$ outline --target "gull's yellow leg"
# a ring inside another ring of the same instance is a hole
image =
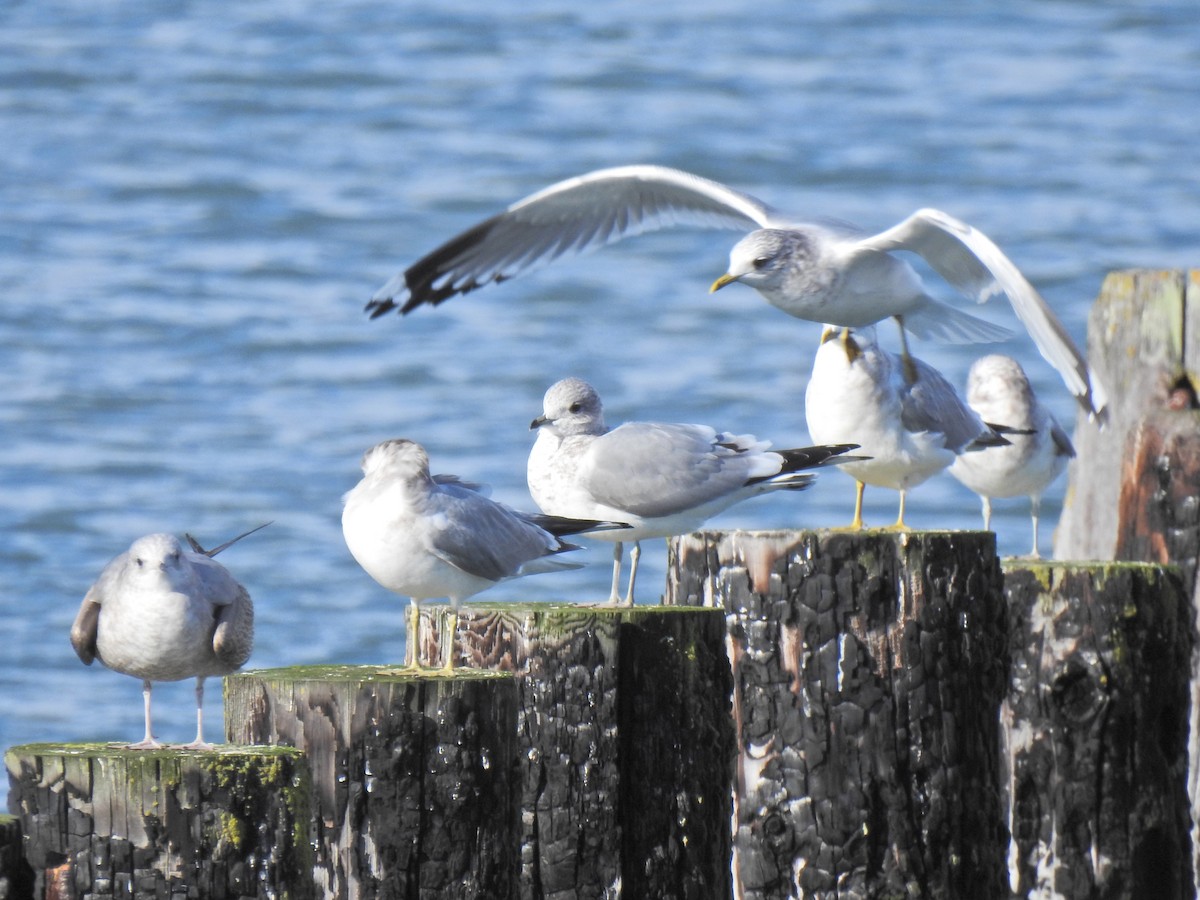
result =
[[[852,521],[848,527],[849,530],[862,530],[863,526],[862,511],[863,500],[865,491],[865,483],[861,481],[856,480],[856,497],[854,513]]]
[[[905,507],[906,501],[906,490],[900,489],[900,496],[898,516],[896,522],[891,526],[889,530],[900,531],[906,531],[910,530],[904,520]]]

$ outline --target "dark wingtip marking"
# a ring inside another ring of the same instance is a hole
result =
[[[405,281],[410,297],[400,309],[401,314],[405,314],[424,304],[436,305],[453,296],[467,293],[483,284],[473,279],[453,286],[434,288],[433,283],[455,265],[466,254],[484,241],[503,214],[490,218],[468,229],[445,243],[416,262],[405,271]],[[503,276],[494,276],[489,281],[502,281]],[[397,305],[389,300],[385,302]]]
[[[364,311],[369,312],[369,319],[375,319],[381,317],[396,307],[395,302],[389,298],[382,300],[372,300],[365,305]]]

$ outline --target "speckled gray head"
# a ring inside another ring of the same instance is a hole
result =
[[[577,377],[568,377],[557,382],[548,389],[543,400],[543,413],[531,422],[530,429],[534,430],[543,428],[560,436],[580,434],[602,434],[606,429],[603,416],[603,406],[599,395],[591,385]]]

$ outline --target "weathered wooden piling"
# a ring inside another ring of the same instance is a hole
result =
[[[1102,897],[1174,900],[1193,897],[1188,798],[1186,789],[1189,676],[1193,639],[1188,599],[1177,570],[1156,565],[1035,563],[1013,560],[1004,565],[1010,631],[1011,685],[1004,711],[1011,889],[1019,897]]]
[[[309,876],[320,898],[507,898],[513,895],[517,865],[515,782],[516,689],[512,676],[474,671],[449,676],[407,673],[383,666],[313,666],[242,672],[225,679],[226,732],[232,742],[281,744],[301,750],[309,759],[313,780],[316,849]]]
[[[531,900],[576,898],[717,898],[730,896],[730,817],[733,741],[729,704],[730,674],[724,647],[724,618],[717,611],[643,607],[473,603],[462,607],[456,650],[460,664],[518,673],[521,876],[519,896]],[[433,607],[424,612],[422,654],[440,661],[446,630],[437,626],[447,610]]]
[[[987,533],[869,532],[703,532],[671,540],[668,603],[713,605],[725,611],[734,682],[733,709],[739,751],[734,821],[734,895],[740,898],[850,898],[859,897],[990,898],[1007,896],[999,773],[999,710],[1007,682],[1007,646],[1001,574],[993,536]]]
[[[1182,466],[1194,480],[1197,470],[1192,464],[1195,435],[1186,432],[1196,424],[1197,393],[1200,389],[1200,270],[1145,271],[1135,270],[1109,273],[1089,316],[1088,360],[1110,395],[1109,422],[1101,431],[1080,415],[1074,437],[1077,453],[1069,468],[1069,484],[1055,540],[1056,559],[1150,559],[1167,563],[1165,543],[1153,542],[1154,524],[1145,520],[1159,476],[1171,477]],[[1180,524],[1196,533],[1196,512],[1174,504],[1186,521]],[[1177,463],[1161,451],[1180,439],[1170,434],[1184,434]],[[1200,554],[1200,539],[1193,539],[1188,553],[1193,559]],[[1152,543],[1128,543],[1135,534]],[[1175,524],[1165,520],[1158,523],[1168,529]],[[1118,549],[1118,535],[1125,541]]]
[[[223,747],[206,752],[173,748],[145,751],[104,744],[33,744],[13,747],[4,755],[10,781],[9,808],[18,816],[24,835],[24,856],[35,873],[34,895],[38,900],[105,897],[302,898],[312,897],[308,769],[295,751],[278,748]]]

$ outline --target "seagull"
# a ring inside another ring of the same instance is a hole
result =
[[[71,630],[71,643],[80,659],[89,666],[96,658],[109,669],[143,679],[145,733],[142,742],[128,745],[132,749],[154,749],[162,746],[153,736],[151,721],[151,683],[196,677],[197,734],[189,749],[211,749],[203,738],[203,686],[206,676],[227,674],[241,667],[249,657],[253,642],[253,604],[247,591],[222,565],[211,558],[229,543],[211,552],[186,551],[173,535],[158,533],[141,537],[107,565],[85,596]]]
[[[579,568],[579,564],[558,560],[557,554],[580,548],[561,539],[565,535],[606,528],[605,523],[522,514],[484,496],[484,486],[449,475],[430,476],[429,457],[422,446],[408,439],[393,439],[377,444],[365,452],[362,459],[363,479],[344,496],[342,527],[347,547],[361,567],[384,588],[411,598],[404,670],[418,671],[415,640],[419,623],[419,602],[444,596],[451,602],[451,647],[457,628],[457,611],[462,601],[506,579],[529,574]],[[453,671],[456,662],[448,646],[443,671]]]
[[[769,302],[797,318],[857,329],[893,316],[900,324],[905,359],[910,358],[904,333],[957,342],[1001,340],[1007,331],[932,298],[915,270],[894,251],[917,253],[956,290],[978,303],[1004,293],[1042,355],[1057,371],[1087,413],[1103,425],[1108,395],[1061,322],[1030,282],[985,234],[944,212],[926,207],[874,236],[839,221],[795,221],[748,194],[688,172],[654,165],[630,165],[594,171],[550,185],[445,242],[384,284],[365,306],[373,319],[395,309],[405,314],[423,304],[435,305],[489,283],[503,281],[563,256],[581,253],[638,233],[663,229],[677,224],[750,230],[731,250],[728,270],[711,285],[713,292],[736,280],[756,288]]]
[[[845,461],[837,457],[858,445],[851,443],[776,451],[752,435],[736,435],[700,425],[633,422],[609,430],[605,425],[600,397],[590,384],[572,376],[552,385],[544,396],[543,413],[531,421],[530,429],[539,431],[528,460],[528,485],[535,502],[545,513],[627,523],[630,529],[611,531],[594,537],[615,542],[612,587],[608,603],[620,603],[619,588],[624,541],[633,541],[626,605],[632,605],[642,539],[682,534],[699,528],[707,519],[745,498],[777,490],[804,490],[816,477],[800,471]]]
[[[991,530],[991,499],[1024,496],[1030,499],[1033,536],[1032,559],[1039,559],[1038,532],[1040,501],[1045,490],[1061,473],[1075,453],[1071,440],[1051,413],[1040,404],[1021,365],[1010,357],[996,354],[981,358],[972,365],[968,378],[967,401],[980,416],[1024,430],[1010,437],[1011,443],[958,457],[949,472],[981,498],[985,530]]]
[[[811,437],[818,442],[856,441],[869,459],[845,464],[843,469],[856,480],[855,514],[849,529],[862,529],[862,502],[866,484],[891,488],[900,491],[899,513],[893,529],[907,530],[904,518],[907,491],[950,466],[960,455],[990,446],[1007,444],[1009,440],[980,418],[941,374],[919,358],[911,358],[917,374],[915,381],[906,377],[901,357],[877,346],[871,328],[859,332],[827,327],[817,353],[805,397],[806,417]]]

